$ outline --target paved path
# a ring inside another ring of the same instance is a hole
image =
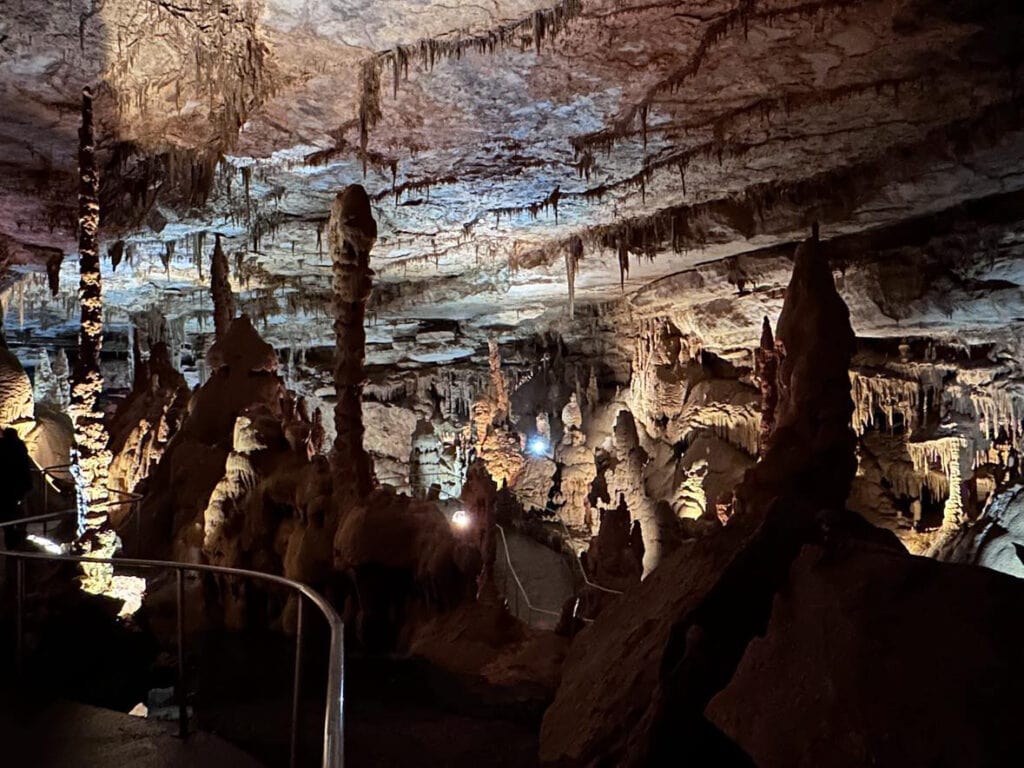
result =
[[[16,702],[12,702],[8,693],[0,710],[3,717],[0,734],[4,744],[3,765],[18,768],[260,768],[262,764],[229,743],[208,734],[196,733],[183,742],[174,735],[175,724],[149,720],[99,708],[63,701],[55,702],[37,710],[26,711]]]
[[[533,607],[556,615],[530,610],[520,593],[518,601],[514,597],[515,581],[509,575],[499,533],[496,567],[499,588],[505,587],[504,591],[511,608],[521,620],[537,628],[553,629],[558,621],[557,617],[566,601],[573,595],[574,587],[568,564],[563,556],[530,538],[506,526],[505,531],[511,563]]]

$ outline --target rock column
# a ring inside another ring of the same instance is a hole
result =
[[[332,463],[336,499],[365,499],[372,487],[372,471],[370,459],[363,446],[362,392],[365,381],[365,333],[364,326],[365,306],[371,290],[373,273],[369,266],[370,251],[375,242],[377,230],[366,191],[359,185],[350,185],[338,194],[332,206],[328,226],[329,243],[332,255],[336,345],[337,355],[334,379],[336,391],[335,421],[336,433]]]
[[[89,88],[84,88],[82,104],[82,121],[79,133],[79,251],[80,278],[79,297],[81,310],[78,357],[73,372],[70,409],[75,428],[77,463],[76,478],[79,496],[80,531],[79,544],[82,551],[100,557],[111,557],[116,547],[116,534],[110,529],[107,513],[107,470],[110,460],[102,414],[96,405],[103,386],[100,364],[103,330],[103,313],[98,237],[99,215],[99,190],[92,119],[92,94]],[[104,591],[109,585],[113,569],[97,566],[84,566],[86,588],[90,591]]]

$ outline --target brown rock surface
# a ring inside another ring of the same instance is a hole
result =
[[[1007,766],[1019,763],[1020,749],[1016,734],[1021,710],[1020,691],[1024,682],[1024,650],[1018,640],[1024,630],[1024,582],[983,569],[951,566],[865,546],[832,549],[809,545],[794,562],[784,589],[776,595],[765,636],[753,639],[729,684],[710,701],[706,716],[748,754],[760,768],[853,768],[863,766]]]

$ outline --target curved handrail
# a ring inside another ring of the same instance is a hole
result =
[[[575,553],[571,553],[571,559],[577,563],[583,582],[587,586],[609,594],[618,595],[624,594],[623,591],[605,587],[590,580],[580,559]],[[564,532],[567,540],[572,538],[571,534],[561,517],[556,516],[557,521]]]
[[[501,535],[502,543],[506,562],[518,588],[518,591],[522,594],[530,613],[535,612],[560,619],[562,615],[558,612],[552,611],[534,606],[520,579],[512,562],[505,533],[503,528],[500,524],[494,523],[495,527]]]
[[[186,571],[217,574],[260,581],[284,587],[298,593],[297,655],[296,662],[292,732],[292,754],[294,763],[297,707],[299,687],[299,664],[302,633],[302,596],[313,603],[325,617],[330,629],[330,650],[327,685],[327,700],[324,723],[322,768],[343,768],[344,662],[344,624],[331,604],[317,591],[305,584],[284,577],[251,570],[219,566],[155,560],[120,558],[115,559],[14,551],[0,549],[0,557],[13,557],[18,563],[18,646],[21,647],[21,609],[24,580],[24,560],[77,563],[93,563],[132,568],[174,570],[178,580],[178,603],[179,681],[182,674],[181,664],[183,635],[182,624],[183,620],[182,605],[184,589],[183,575]],[[179,698],[180,713],[184,717],[184,698]]]

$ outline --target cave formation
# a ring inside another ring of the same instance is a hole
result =
[[[309,585],[345,622],[346,748],[349,765],[528,766],[1000,766],[1017,764],[1024,565],[1024,174],[1021,52],[1024,10],[1010,0],[680,0],[630,4],[608,0],[462,2],[239,0],[66,2],[10,0],[0,13],[0,428],[13,428],[34,463],[31,491],[3,498],[5,514],[48,518],[27,525],[29,551],[115,557],[114,566],[25,565],[7,557],[0,584],[0,646],[34,671],[0,685],[0,727],[13,722],[26,682],[86,739],[93,705],[114,719],[143,703],[152,727],[172,708],[236,765],[321,764],[316,732],[329,661],[323,628],[294,595],[229,571],[155,577],[115,562],[128,556],[263,572]],[[9,765],[110,764],[43,748],[46,739],[12,736]],[[296,742],[288,743],[291,699],[279,670],[304,660]],[[21,731],[51,730],[47,708]],[[174,625],[179,593],[184,601],[182,649]],[[5,462],[1,487],[17,487],[16,467]],[[125,727],[119,739],[157,739]]]

